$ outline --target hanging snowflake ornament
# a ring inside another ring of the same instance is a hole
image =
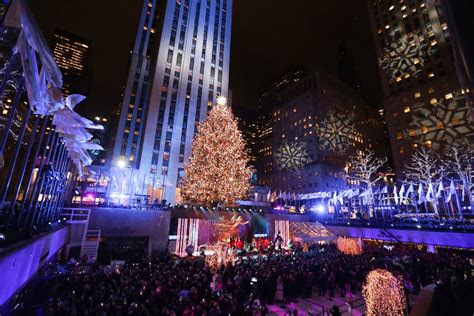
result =
[[[419,136],[419,140],[424,143],[430,142],[434,149],[438,149],[441,142],[450,144],[458,140],[474,141],[474,125],[470,119],[468,107],[465,102],[464,95],[458,90],[447,95],[448,99],[445,97],[438,100],[432,105],[427,106],[421,103],[417,103],[413,105],[411,119],[409,123],[409,129],[422,131]]]
[[[417,75],[421,70],[424,67],[426,59],[432,54],[431,47],[419,41],[417,37],[409,40],[407,36],[403,36],[399,41],[392,41],[385,47],[381,56],[378,61],[379,66],[383,69],[389,78],[390,81],[399,81],[405,78]]]
[[[352,142],[353,134],[356,129],[353,120],[348,116],[344,114],[337,114],[333,111],[329,111],[325,118],[321,123],[319,129],[319,134],[320,140],[319,144],[322,149],[327,151],[340,152],[344,152],[348,150],[352,146]]]
[[[296,170],[301,169],[308,164],[311,163],[311,159],[307,151],[306,143],[302,142],[283,142],[281,146],[278,149],[275,154],[275,160],[277,164],[277,168],[281,170]]]

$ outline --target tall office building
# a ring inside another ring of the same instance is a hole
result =
[[[383,131],[378,113],[364,102],[357,91],[339,80],[328,75],[317,73],[299,80],[277,93],[277,105],[272,112],[273,129],[271,139],[272,146],[271,155],[266,159],[272,159],[263,180],[265,185],[269,186],[278,191],[296,193],[307,193],[321,191],[339,190],[352,183],[346,183],[344,169],[348,162],[348,157],[354,154],[359,150],[374,150],[378,155],[384,152]]]
[[[73,93],[86,94],[88,93],[90,78],[90,41],[88,40],[68,32],[56,29],[53,38],[53,55],[57,64],[60,69],[63,76],[63,87],[62,91],[65,96]]]
[[[228,86],[231,28],[232,0],[146,0],[144,4],[133,50],[130,69],[121,107],[120,116],[111,157],[111,167],[120,169],[117,174],[123,181],[119,180],[115,194],[122,200],[132,201],[136,196],[145,195],[152,199],[165,199],[171,203],[179,202],[179,179],[183,175],[184,165],[191,153],[191,146],[197,123],[205,119],[209,110],[215,103],[217,96],[228,94]]]
[[[376,53],[379,59],[380,72],[385,96],[384,102],[385,116],[387,122],[396,173],[401,175],[405,165],[416,148],[426,146],[440,152],[446,144],[456,141],[471,143],[474,141],[474,125],[469,115],[469,109],[465,98],[468,93],[465,86],[460,85],[455,68],[453,49],[455,43],[452,39],[450,27],[439,1],[415,0],[368,0]]]
[[[255,164],[258,174],[258,184],[263,185],[267,185],[271,183],[271,176],[273,165],[273,125],[272,112],[278,105],[278,93],[305,77],[308,73],[307,69],[302,66],[292,66],[283,71],[265,90],[259,97],[257,118],[255,123],[256,133]]]

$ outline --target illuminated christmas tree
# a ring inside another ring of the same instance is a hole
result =
[[[245,143],[231,109],[227,106],[224,98],[219,98],[216,106],[210,111],[206,120],[198,125],[198,131],[193,141],[191,157],[185,167],[185,175],[181,187],[183,198],[188,201],[212,205],[218,203],[230,204],[241,198],[245,198],[250,186],[249,179],[251,172],[247,166],[248,156],[245,147]]]

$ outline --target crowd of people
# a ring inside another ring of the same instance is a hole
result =
[[[91,267],[89,271],[73,274],[69,273],[39,282],[34,292],[43,294],[43,305],[47,315],[193,315],[264,315],[268,304],[287,305],[298,300],[314,296],[325,296],[328,300],[337,295],[349,297],[360,292],[367,273],[376,268],[386,268],[402,279],[406,292],[418,293],[421,287],[436,282],[438,286],[435,296],[436,315],[454,314],[463,315],[469,311],[472,316],[474,287],[469,262],[465,256],[450,254],[435,254],[413,249],[402,248],[389,250],[381,247],[367,247],[362,255],[350,256],[340,252],[333,246],[321,246],[311,245],[308,250],[296,249],[290,253],[240,258],[236,263],[222,266],[215,273],[201,257],[180,258],[164,253],[149,259],[144,256],[139,260],[126,262],[122,267],[105,269],[97,265]]]

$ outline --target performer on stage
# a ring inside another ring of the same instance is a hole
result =
[[[281,251],[281,246],[283,242],[283,237],[282,239],[281,233],[279,230],[278,233],[276,237],[274,242],[275,246],[275,250],[279,252]]]

